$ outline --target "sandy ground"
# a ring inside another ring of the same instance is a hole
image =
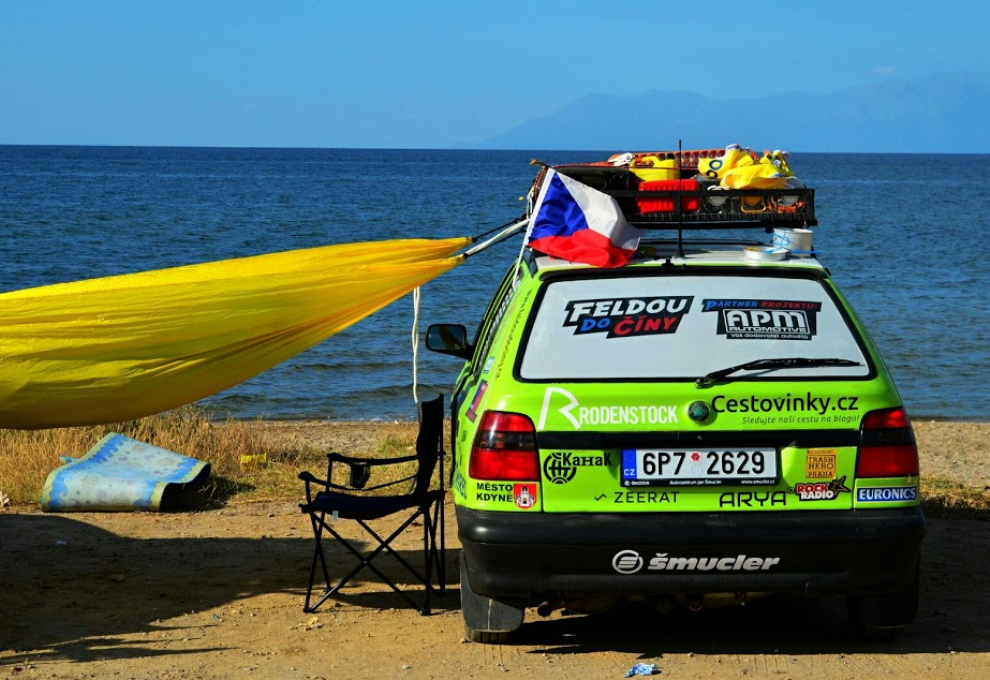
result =
[[[918,622],[892,644],[857,641],[847,628],[841,599],[766,598],[742,607],[662,615],[630,604],[597,616],[527,615],[527,622],[511,644],[487,646],[463,642],[457,580],[457,542],[452,509],[448,506],[448,593],[435,601],[435,614],[423,618],[374,580],[362,581],[314,615],[302,612],[303,593],[313,541],[308,521],[294,504],[231,504],[222,510],[182,514],[42,514],[26,507],[0,512],[0,677],[51,678],[492,678],[512,674],[530,677],[620,678],[637,662],[654,663],[665,677],[868,678],[873,677],[990,678],[990,514],[967,519],[931,519],[923,554],[922,606]],[[981,488],[990,484],[990,424],[916,423],[924,472],[950,478]],[[345,449],[375,435],[366,427],[294,422],[275,436],[299,436]],[[399,545],[410,559],[417,559],[412,536]]]

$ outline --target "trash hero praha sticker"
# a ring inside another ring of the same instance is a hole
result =
[[[806,479],[835,479],[837,471],[837,449],[808,449],[806,453]]]
[[[660,296],[650,297],[611,298],[588,300],[573,300],[566,304],[566,318],[563,325],[574,327],[574,335],[597,333],[605,333],[606,338],[646,336],[675,333],[683,316],[690,311],[694,296]]]
[[[702,312],[718,312],[717,333],[731,339],[811,340],[817,331],[816,316],[822,307],[822,302],[782,300],[739,299],[707,299],[702,301]]]

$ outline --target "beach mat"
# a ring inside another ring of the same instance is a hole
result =
[[[169,510],[170,500],[178,497],[180,491],[201,485],[210,475],[210,464],[115,433],[109,433],[81,458],[62,457],[69,462],[52,471],[45,482],[40,505],[43,512]]]

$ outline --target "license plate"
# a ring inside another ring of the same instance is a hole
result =
[[[753,449],[710,450],[700,449],[639,449],[622,451],[622,486],[707,486],[730,485],[772,485],[778,482],[778,468],[777,451],[772,448]]]

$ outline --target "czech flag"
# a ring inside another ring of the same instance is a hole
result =
[[[636,251],[642,231],[630,225],[625,219],[616,201],[610,196],[549,168],[535,205],[527,234],[527,244],[534,249],[551,256],[575,262],[601,267],[619,267],[625,265]]]

